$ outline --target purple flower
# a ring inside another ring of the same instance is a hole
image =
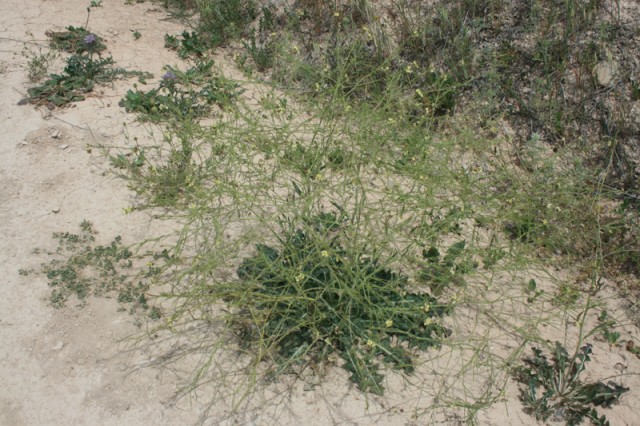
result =
[[[95,34],[89,33],[83,39],[84,43],[89,46],[91,46],[95,44],[97,40],[97,36]]]
[[[177,78],[176,74],[170,71],[167,71],[162,77],[163,80],[169,82],[175,81]]]

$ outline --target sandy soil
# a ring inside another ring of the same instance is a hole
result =
[[[254,411],[230,415],[229,401],[222,400],[207,411],[206,389],[200,392],[201,399],[173,401],[173,395],[189,378],[188,374],[154,366],[148,351],[128,351],[123,339],[140,331],[129,314],[118,311],[114,300],[94,299],[82,308],[71,305],[59,311],[50,306],[46,278],[38,274],[20,275],[18,269],[37,269],[44,258],[31,252],[36,247],[54,249],[51,233],[58,231],[75,231],[82,220],[92,220],[103,244],[120,234],[128,244],[163,233],[167,224],[155,223],[142,213],[123,214],[133,196],[124,183],[110,176],[108,164],[90,145],[129,143],[122,123],[127,123],[127,133],[145,138],[146,132],[117,103],[132,82],[123,82],[105,88],[70,108],[51,110],[18,104],[28,88],[22,46],[33,38],[44,43],[46,30],[60,30],[69,25],[84,26],[88,0],[3,0],[0,7],[0,259],[0,343],[0,425],[182,425],[204,420],[204,424],[424,424],[428,420],[414,417],[429,400],[416,389],[367,400],[349,385],[345,374],[337,372],[326,384],[309,389],[299,382],[277,399],[278,405],[259,406]],[[89,29],[103,36],[118,66],[161,74],[163,64],[177,64],[177,56],[163,48],[164,33],[180,33],[184,27],[168,19],[163,9],[150,3],[125,5],[123,0],[104,0],[101,7],[92,9]],[[607,377],[612,374],[611,366],[622,364],[625,370],[624,384],[633,388],[622,404],[607,412],[614,426],[640,424],[640,397],[640,361],[623,351],[602,346],[600,360]],[[512,383],[508,399],[480,417],[481,424],[537,424],[523,410],[517,399],[517,386]],[[443,424],[461,424],[460,418],[443,416],[431,419]],[[138,30],[143,37],[135,42],[132,31]],[[627,330],[638,340],[637,329]]]

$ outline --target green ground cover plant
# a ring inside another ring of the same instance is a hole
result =
[[[517,379],[525,385],[521,397],[526,409],[539,420],[547,421],[551,418],[555,421],[564,421],[568,425],[577,425],[582,423],[584,418],[588,418],[592,424],[604,426],[610,424],[605,416],[600,416],[595,407],[609,407],[620,399],[629,389],[612,382],[605,383],[601,382],[583,383],[580,379],[580,375],[586,368],[586,363],[591,360],[592,346],[588,344],[583,346],[572,356],[568,354],[566,349],[557,341],[550,361],[541,349],[532,348],[534,355],[525,359],[526,367],[517,368],[515,374]]]
[[[139,311],[147,312],[152,318],[158,318],[160,314],[159,308],[152,306],[147,295],[150,288],[148,281],[157,271],[152,264],[144,274],[136,274],[133,261],[139,258],[128,247],[124,246],[120,236],[115,237],[109,245],[99,245],[95,243],[96,232],[91,222],[83,221],[80,225],[80,233],[58,232],[52,236],[59,243],[55,252],[48,252],[54,259],[42,265],[41,273],[45,274],[52,291],[50,298],[52,304],[56,307],[63,307],[72,297],[83,304],[89,296],[115,296],[120,303],[130,306],[130,312]]]
[[[105,84],[121,78],[128,78],[137,76],[141,82],[150,77],[148,73],[129,71],[116,67],[111,57],[103,58],[98,53],[106,48],[102,42],[100,37],[81,28],[69,27],[69,31],[62,33],[50,33],[49,36],[52,40],[52,46],[73,53],[66,59],[66,66],[60,74],[51,74],[41,85],[30,88],[27,92],[31,103],[38,104],[44,103],[59,107],[64,106],[70,103],[84,100],[87,93],[92,92],[96,84]]]
[[[179,119],[195,119],[210,115],[213,106],[225,107],[231,105],[233,100],[242,92],[236,84],[213,72],[213,60],[199,62],[193,67],[185,71],[181,71],[171,67],[167,67],[167,71],[162,77],[159,87],[146,91],[141,91],[136,88],[128,90],[120,104],[129,112],[134,112],[151,121],[161,121],[175,117]]]
[[[106,48],[103,38],[90,32],[84,27],[80,27],[68,26],[65,31],[56,32],[48,31],[44,34],[50,39],[50,47],[54,49],[66,52],[72,54],[97,53],[103,52]],[[91,44],[86,42],[91,40]],[[91,35],[94,37],[86,38]]]
[[[111,81],[121,74],[117,71],[113,72],[113,62],[110,58],[94,60],[85,56],[78,55],[69,57],[66,66],[61,74],[51,74],[43,84],[29,89],[28,94],[32,103],[38,104],[43,102],[52,104],[56,106],[63,106],[70,103],[84,100],[87,93],[92,92],[96,83],[103,83]]]
[[[181,59],[185,59],[191,56],[200,57],[204,55],[209,49],[208,45],[200,37],[199,33],[194,31],[190,32],[185,31],[179,36],[165,35],[165,47],[176,51]]]
[[[407,286],[407,278],[388,269],[378,260],[358,251],[345,249],[341,244],[340,229],[343,225],[335,214],[325,213],[312,218],[305,230],[285,231],[277,249],[267,245],[258,245],[254,256],[244,260],[237,272],[247,290],[229,295],[229,305],[238,307],[239,324],[246,324],[249,318],[256,327],[237,331],[250,347],[260,346],[275,347],[278,355],[275,361],[285,367],[307,362],[324,363],[335,352],[346,362],[343,367],[351,373],[351,378],[361,391],[383,394],[383,375],[378,371],[380,360],[396,369],[409,373],[414,372],[413,349],[425,350],[436,345],[451,333],[440,323],[440,318],[448,312],[449,307],[440,303],[428,293],[411,291]],[[429,278],[434,281],[440,279],[438,273]]]

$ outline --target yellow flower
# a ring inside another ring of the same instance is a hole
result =
[[[329,257],[329,252],[326,250],[322,250],[321,252],[321,256],[325,258],[328,257]]]
[[[299,274],[295,277],[295,281],[298,283],[300,283],[303,279],[304,281],[305,275],[302,273]]]
[[[387,321],[386,319],[385,325],[388,329],[389,328],[393,326],[393,320],[389,319]]]
[[[424,326],[428,326],[432,324],[434,323],[432,322],[434,322],[432,318],[426,318],[424,322]]]
[[[373,340],[369,339],[368,338],[367,345],[368,347],[373,348],[375,346],[375,342]]]
[[[424,312],[429,312],[430,310],[430,305],[427,303],[425,303],[423,307]]]
[[[420,98],[424,98],[424,95],[420,88],[419,88],[415,90],[415,92]]]

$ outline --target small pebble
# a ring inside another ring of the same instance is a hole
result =
[[[65,150],[70,146],[66,144],[62,144],[64,145],[60,145],[59,147],[61,150]]]
[[[64,342],[60,340],[57,340],[52,347],[53,350],[56,351],[60,351],[64,346]]]

